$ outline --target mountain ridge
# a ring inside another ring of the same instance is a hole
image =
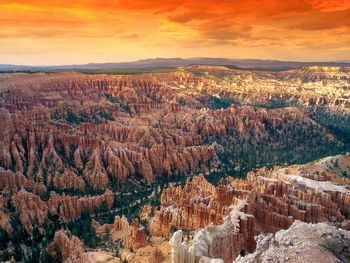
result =
[[[278,69],[288,69],[297,68],[305,66],[350,66],[349,61],[323,62],[311,62],[289,61],[274,60],[252,59],[240,59],[220,58],[198,57],[193,58],[152,58],[126,62],[91,63],[83,64],[62,65],[54,66],[36,66],[24,65],[4,64],[0,64],[0,70],[6,71],[13,70],[70,70],[74,69],[87,70],[110,69],[143,68],[152,68],[175,67],[186,66],[195,64],[233,66],[244,68]]]

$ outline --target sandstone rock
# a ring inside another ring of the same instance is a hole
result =
[[[96,209],[103,207],[111,209],[115,195],[107,189],[118,183],[134,180],[150,183],[159,178],[168,178],[177,175],[194,175],[198,169],[204,173],[222,168],[215,151],[226,151],[225,145],[238,145],[244,147],[266,147],[281,151],[292,143],[302,141],[297,149],[302,151],[304,141],[309,147],[320,141],[341,146],[340,141],[310,117],[311,111],[326,110],[328,115],[347,120],[349,106],[349,68],[329,67],[307,67],[288,71],[270,72],[238,70],[225,67],[189,66],[165,74],[121,75],[88,75],[77,73],[43,74],[11,74],[0,81],[0,190],[7,200],[13,199],[23,225],[27,231],[40,226],[48,214],[57,215],[65,222],[79,219],[84,212],[94,214]],[[162,192],[160,210],[151,218],[147,209],[142,213],[148,220],[150,232],[155,236],[170,237],[173,229],[183,229],[192,233],[198,229],[195,242],[211,248],[204,254],[189,248],[198,248],[190,241],[180,244],[188,260],[214,261],[220,258],[228,263],[240,253],[253,251],[255,244],[251,236],[263,232],[275,232],[290,227],[295,220],[310,222],[331,221],[344,228],[348,227],[350,209],[349,182],[340,172],[349,171],[346,158],[335,157],[307,166],[254,171],[244,180],[230,178],[216,187],[208,183],[203,176],[193,178],[184,188],[170,187]],[[126,245],[135,249],[145,246],[145,231],[136,220],[130,223],[119,217],[114,224],[101,226],[95,220],[93,225],[99,235],[110,230],[119,231]],[[243,202],[238,224],[226,223],[234,208]],[[104,190],[106,194],[95,196],[80,196],[92,187],[94,192]],[[221,109],[224,97],[238,102],[242,106],[227,105]],[[6,209],[0,209],[3,227],[8,229]],[[49,201],[43,202],[48,189],[66,192],[66,194],[51,193]],[[254,107],[245,105],[275,105],[283,108]],[[285,107],[295,103],[302,107]],[[337,163],[338,168],[332,165],[332,160]],[[155,252],[154,258],[162,257]],[[76,191],[78,196],[68,194]],[[199,242],[202,236],[206,242]]]
[[[75,236],[70,234],[70,232],[66,233],[61,229],[55,233],[53,241],[48,247],[48,252],[54,255],[55,251],[55,245],[61,253],[63,262],[68,263],[76,263],[80,262],[92,263],[93,261],[89,258],[87,253],[84,252],[85,248],[84,243]]]
[[[27,231],[27,233],[31,235],[34,228],[37,227],[42,230],[41,228],[44,224],[48,213],[48,206],[45,202],[41,200],[39,196],[35,195],[24,190],[20,190],[17,194],[13,196],[12,201],[19,215],[19,219],[21,223],[23,228]]]
[[[161,198],[161,207],[149,221],[149,227],[152,234],[162,236],[170,236],[172,228],[195,230],[195,234],[192,240],[188,241],[184,239],[181,231],[173,235],[172,242],[174,262],[188,261],[197,263],[201,257],[218,258],[226,262],[230,262],[239,255],[254,251],[255,247],[254,235],[264,232],[274,233],[282,229],[288,229],[296,219],[312,223],[323,221],[332,221],[346,229],[349,216],[348,198],[350,193],[347,187],[350,183],[348,179],[341,177],[341,172],[333,173],[325,163],[327,159],[300,166],[293,166],[269,170],[265,168],[249,173],[246,180],[229,178],[225,181],[229,184],[222,183],[216,187],[208,183],[203,176],[193,177],[192,182],[188,180],[184,188],[171,186],[163,191]],[[342,156],[343,167],[347,167],[350,162],[348,157]]]
[[[150,232],[155,235],[168,236],[170,228],[174,227],[182,229],[196,229],[207,225],[212,222],[215,223],[223,223],[223,216],[228,213],[225,209],[225,205],[231,204],[233,195],[232,190],[224,186],[216,188],[205,180],[204,176],[193,177],[192,183],[189,180],[183,190],[179,187],[171,187],[166,189],[162,192],[161,199],[162,207],[160,211],[156,211],[154,218],[150,222]]]
[[[105,189],[109,185],[109,181],[106,170],[105,169],[102,165],[100,158],[100,156],[99,151],[95,149],[92,154],[84,169],[83,173],[90,185],[94,188],[101,188]]]
[[[39,194],[39,195],[44,193],[47,191],[46,186],[42,183],[38,182],[34,182],[32,179],[28,179],[20,172],[13,173],[12,171],[3,169],[4,168],[0,167],[0,191],[4,193],[12,193],[12,194],[16,193],[23,188],[23,189],[32,190],[35,194]]]
[[[285,100],[298,99],[303,103],[304,99],[313,100],[317,104],[347,107],[348,100],[340,97],[333,98],[320,87],[321,94],[311,99],[307,83],[316,80],[329,81],[326,85],[343,87],[347,82],[348,70],[332,68],[308,68],[280,73],[249,72],[229,69],[222,67],[190,66],[173,73],[163,74],[126,76],[87,75],[74,73],[43,75],[21,75],[13,74],[1,83],[1,91],[10,89],[10,93],[4,93],[4,102],[1,117],[5,128],[0,131],[1,150],[0,155],[0,166],[20,172],[28,179],[32,179],[36,182],[44,182],[46,177],[64,169],[63,163],[69,162],[70,169],[78,174],[74,169],[82,171],[89,184],[94,188],[107,189],[111,180],[124,181],[128,178],[141,175],[146,182],[152,182],[155,177],[168,176],[176,174],[191,174],[197,167],[207,171],[217,166],[217,158],[214,148],[209,145],[219,139],[245,138],[255,144],[273,134],[278,130],[284,133],[292,128],[309,127],[313,130],[312,137],[319,136],[333,140],[326,131],[315,125],[305,112],[294,108],[288,108],[267,110],[233,106],[219,111],[205,108],[207,98],[201,101],[204,92],[213,95],[224,94],[248,103],[281,99]],[[219,78],[215,81],[201,76],[198,72],[207,72],[214,75],[225,75],[231,81],[224,83]],[[288,82],[281,81],[283,77],[295,82],[306,83],[301,92],[289,87]],[[191,97],[185,94],[179,89],[171,89],[172,86],[180,87],[185,85],[191,92]],[[317,78],[306,78],[305,72],[312,72]],[[264,89],[256,88],[255,83],[263,85]],[[179,101],[184,101],[187,107],[181,107]],[[281,86],[271,85],[277,81],[281,82]],[[246,77],[250,81],[243,81]]]
[[[243,250],[246,251],[253,251],[255,246],[254,241],[254,237],[257,233],[254,216],[248,215],[240,211],[246,205],[243,201],[233,208],[229,216],[226,217],[224,222],[221,226],[211,224],[202,229],[196,230],[191,246],[185,241],[182,242],[182,231],[175,232],[170,242],[172,246],[172,263],[183,262],[210,262],[208,258],[213,259],[213,262],[225,262],[229,262]]]
[[[64,222],[79,219],[83,213],[95,214],[95,211],[103,206],[108,210],[112,208],[114,201],[114,195],[112,191],[108,190],[103,194],[98,196],[93,196],[89,197],[85,196],[80,198],[64,194],[62,195],[58,195],[52,192],[48,201],[48,205],[50,213],[54,215],[58,215]]]
[[[10,220],[9,216],[5,211],[5,205],[6,199],[0,196],[0,229],[1,229],[7,232],[7,234],[11,235],[13,230]]]
[[[152,207],[149,205],[144,205],[139,215],[140,219],[143,220],[149,221],[152,215]]]
[[[102,226],[95,221],[94,220],[92,226],[95,230],[97,235],[101,237],[108,231],[110,234],[111,238],[115,237],[123,239],[123,243],[126,248],[130,248],[137,249],[143,247],[147,245],[147,238],[146,234],[145,229],[137,220],[133,220],[130,225],[128,221],[124,216],[121,218],[117,215],[113,224],[106,224]]]
[[[50,187],[63,190],[66,189],[78,190],[80,192],[85,192],[85,184],[83,180],[83,179],[73,172],[67,169],[66,168],[62,174],[60,174],[56,172],[53,176],[49,175],[47,179],[47,186]]]

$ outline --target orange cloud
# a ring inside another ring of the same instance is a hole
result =
[[[240,1],[224,0],[218,1],[196,0],[169,0],[161,1],[139,0],[85,0],[77,1],[53,0],[49,1],[33,0],[1,0],[0,5],[0,58],[3,63],[40,64],[58,64],[130,60],[149,57],[180,57],[213,56],[244,58],[248,57],[297,60],[334,60],[349,59],[350,49],[350,0],[250,0]]]
[[[298,28],[304,30],[322,30],[338,28],[344,27],[345,28],[350,28],[350,7],[349,9],[340,11],[326,12],[313,13],[308,16],[304,16],[300,18],[301,21],[289,27],[293,28]]]

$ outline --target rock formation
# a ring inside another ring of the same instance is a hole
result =
[[[15,195],[12,200],[15,208],[19,215],[19,219],[21,223],[23,228],[29,233],[27,234],[32,234],[34,227],[40,227],[40,228],[44,225],[48,212],[48,207],[47,203],[41,200],[39,196],[33,194],[25,191],[26,190],[21,190]]]
[[[87,263],[93,262],[84,251],[85,251],[85,247],[83,242],[79,240],[76,236],[72,235],[68,232],[67,234],[62,230],[60,230],[55,233],[53,241],[48,247],[49,253],[56,257],[56,253],[60,251],[61,260],[65,263],[78,263],[82,262]]]
[[[231,190],[224,186],[216,188],[205,180],[204,176],[200,176],[198,177],[194,177],[192,181],[188,181],[183,190],[179,187],[171,187],[164,190],[161,196],[161,201],[162,207],[160,211],[156,211],[155,216],[150,223],[150,232],[155,235],[168,236],[172,227],[183,229],[195,229],[203,227],[211,223],[223,223],[223,216],[229,212],[225,209],[227,205],[231,204],[233,196],[232,190]]]
[[[60,195],[52,192],[48,201],[43,201],[39,196],[22,189],[12,197],[12,202],[19,216],[20,224],[21,222],[23,228],[31,235],[34,228],[38,227],[40,231],[45,231],[42,228],[49,213],[52,215],[58,215],[63,222],[79,219],[84,213],[88,213],[92,215],[99,209],[108,210],[112,208],[114,201],[114,195],[109,189],[102,195],[90,197],[85,196],[80,198],[64,194]],[[3,220],[6,220],[5,215]]]
[[[289,229],[278,231],[275,235],[271,234],[263,234],[256,237],[257,243],[256,251],[252,254],[243,257],[239,257],[233,262],[238,263],[278,262],[313,262],[316,260],[321,263],[332,262],[346,262],[350,261],[350,253],[349,249],[350,237],[350,232],[337,228],[326,223],[310,224],[312,223],[304,223],[300,221],[295,221]]]
[[[255,144],[260,140],[276,136],[280,133],[287,139],[293,129],[303,128],[312,137],[318,137],[330,140],[327,131],[316,125],[308,118],[308,114],[295,108],[283,108],[270,110],[231,106],[226,109],[217,110],[210,108],[213,97],[224,95],[230,98],[240,100],[242,104],[269,102],[297,99],[302,103],[306,99],[308,105],[314,100],[319,104],[328,104],[346,108],[348,101],[337,90],[331,98],[326,87],[331,86],[336,90],[349,84],[348,69],[316,68],[279,73],[272,73],[240,71],[221,67],[192,66],[167,74],[123,76],[88,75],[72,73],[31,75],[11,75],[1,83],[0,90],[4,91],[1,100],[1,118],[4,125],[0,135],[1,148],[0,157],[0,167],[22,173],[29,180],[33,179],[37,183],[44,183],[47,176],[54,178],[54,184],[49,179],[50,186],[66,189],[67,186],[83,189],[82,182],[77,182],[75,177],[70,175],[83,171],[86,182],[94,188],[107,189],[113,181],[124,181],[128,178],[141,175],[147,183],[154,181],[155,177],[170,176],[177,174],[191,174],[195,168],[209,169],[217,166],[217,157],[214,149],[210,144],[220,138],[237,143],[239,138],[245,138]],[[320,97],[314,98],[308,82],[315,84],[322,80],[322,85],[318,86]],[[216,82],[212,79],[199,76],[205,72],[220,77],[223,73],[226,79],[217,78]],[[190,97],[173,87],[187,86],[191,92]],[[317,77],[310,79],[303,77],[309,71],[314,72]],[[292,86],[298,81],[302,81],[301,91]],[[68,174],[63,164],[69,164]],[[273,85],[278,80],[281,85]],[[64,174],[60,180],[58,174]]]
[[[170,241],[172,248],[172,262],[184,262],[193,263],[202,261],[206,263],[208,258],[214,260],[213,262],[221,260],[225,262],[229,262],[242,251],[252,252],[255,247],[255,243],[254,238],[257,233],[257,228],[254,216],[240,212],[246,204],[242,202],[233,207],[229,215],[224,219],[224,223],[221,225],[208,224],[204,229],[197,230],[190,246],[186,240],[182,242],[183,236],[182,229],[174,233]]]
[[[9,216],[6,212],[5,209],[5,205],[6,199],[0,196],[0,229],[1,229],[7,232],[7,234],[11,235],[13,230],[12,225],[11,225]]]
[[[199,65],[178,68],[172,72],[164,73],[120,75],[107,75],[74,73],[10,74],[0,78],[0,227],[10,235],[21,227],[11,225],[11,219],[19,220],[21,226],[30,235],[35,230],[44,235],[44,222],[50,221],[56,230],[86,213],[96,216],[106,216],[108,209],[118,213],[126,209],[117,207],[119,190],[130,183],[147,188],[154,182],[176,181],[184,176],[191,177],[184,187],[170,186],[162,192],[160,209],[145,207],[140,214],[152,236],[147,238],[145,228],[136,220],[129,222],[123,217],[116,217],[114,223],[101,226],[94,220],[92,225],[100,236],[109,231],[123,241],[125,247],[138,251],[127,253],[142,257],[142,248],[149,247],[150,261],[165,260],[170,255],[154,249],[152,238],[170,238],[175,230],[183,230],[172,237],[175,258],[192,262],[231,262],[240,254],[253,252],[255,246],[254,235],[265,232],[275,233],[281,229],[287,229],[296,220],[312,223],[327,221],[349,230],[350,199],[349,188],[349,156],[338,156],[302,166],[279,167],[271,170],[264,168],[249,173],[246,179],[225,178],[217,187],[198,174],[238,174],[243,177],[250,168],[289,162],[294,163],[304,159],[342,152],[348,147],[348,132],[350,117],[350,73],[347,67],[309,67],[277,72],[243,70]],[[67,260],[80,261],[83,249],[79,241],[60,231],[55,237]],[[127,205],[143,205],[147,202],[144,198]],[[72,253],[65,247],[71,244],[80,248]],[[71,254],[78,254],[77,258],[69,259]],[[11,250],[13,246],[8,243],[6,247]],[[154,198],[158,189],[152,193]]]
[[[26,178],[21,172],[17,172],[15,173],[9,170],[6,170],[1,167],[0,168],[0,188],[2,193],[12,193],[12,194],[16,193],[22,189],[30,190],[37,194],[41,194],[46,192],[47,191],[47,187],[42,183],[38,182],[34,182],[34,180]]]
[[[254,236],[260,233],[274,233],[280,230],[289,228],[295,220],[299,220],[310,223],[324,222],[332,222],[339,227],[347,228],[349,217],[350,180],[340,176],[340,169],[349,169],[350,157],[345,155],[326,158],[310,164],[282,168],[278,167],[271,170],[265,168],[249,173],[246,180],[229,178],[226,184],[223,182],[216,187],[208,183],[203,176],[194,177],[192,181],[188,181],[183,189],[179,187],[171,187],[163,191],[161,198],[161,207],[149,221],[149,227],[153,235],[170,236],[173,228],[195,231],[194,235],[191,241],[183,237],[183,230],[174,233],[171,239],[173,262],[198,262],[203,257],[214,259],[221,259],[225,262],[230,262],[241,254],[253,253],[255,246]]]
[[[116,216],[113,224],[106,224],[101,226],[98,222],[94,221],[92,225],[94,228],[98,236],[101,237],[108,231],[111,238],[116,240],[121,238],[123,241],[123,245],[127,248],[132,248],[136,249],[147,245],[147,238],[146,234],[145,229],[137,220],[133,220],[130,225],[128,221],[125,217],[120,218],[119,216]]]
[[[62,195],[58,195],[55,193],[51,193],[50,197],[47,203],[49,208],[50,213],[54,215],[58,215],[65,223],[72,220],[79,219],[83,213],[95,214],[96,210],[102,208],[107,211],[112,208],[114,201],[114,194],[108,189],[104,194],[97,196],[93,196],[89,197],[85,196],[79,198],[77,197],[64,194]]]
[[[49,175],[47,179],[47,185],[49,188],[65,190],[63,189],[69,189],[76,190],[83,193],[85,192],[85,184],[83,180],[83,179],[73,172],[69,170],[65,170],[62,174],[57,173],[57,172],[52,175]]]

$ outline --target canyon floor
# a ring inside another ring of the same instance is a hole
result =
[[[117,74],[87,74],[76,72],[0,73],[0,261],[31,262],[169,262],[177,263],[236,262],[312,262],[316,257],[322,262],[349,262],[350,220],[350,67],[310,66],[289,70],[251,70],[220,66],[193,65],[171,69],[161,72]]]

